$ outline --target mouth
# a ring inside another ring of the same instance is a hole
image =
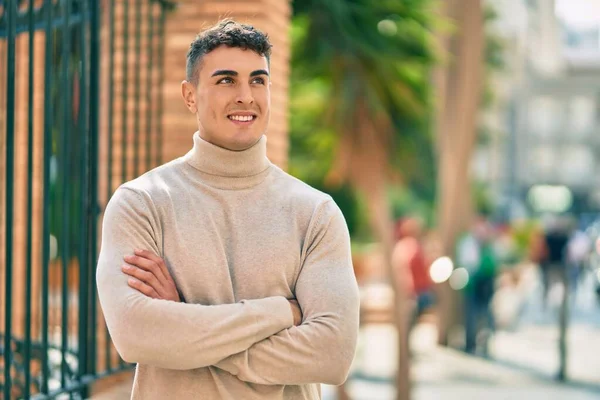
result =
[[[249,125],[253,123],[258,117],[255,113],[249,112],[238,112],[230,114],[227,117],[230,121],[237,125]]]

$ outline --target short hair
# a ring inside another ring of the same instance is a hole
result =
[[[225,19],[199,33],[190,45],[187,55],[186,70],[186,80],[193,83],[198,83],[198,68],[201,63],[203,56],[223,45],[233,48],[240,48],[246,50],[250,50],[266,58],[269,64],[272,46],[269,40],[268,35],[250,25],[241,24],[231,19]]]

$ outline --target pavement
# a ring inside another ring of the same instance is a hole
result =
[[[431,400],[436,399],[454,400],[478,400],[484,397],[488,400],[538,399],[545,400],[587,400],[600,399],[600,381],[597,385],[578,383],[561,384],[539,371],[534,371],[516,363],[507,364],[494,360],[466,354],[460,351],[435,345],[427,347],[422,342],[415,346],[413,341],[413,348],[418,348],[413,357],[411,368],[411,374],[413,385],[412,400]],[[395,389],[392,383],[395,357],[394,353],[396,337],[394,328],[389,325],[381,324],[364,327],[361,333],[361,345],[370,350],[366,353],[359,351],[347,387],[348,394],[352,400],[394,400]],[[336,400],[335,387],[323,386],[323,400]],[[417,328],[416,334],[420,336],[431,336],[436,327],[422,325]]]
[[[571,318],[568,333],[568,350],[567,383],[560,383],[555,380],[559,365],[558,348],[558,311],[562,296],[561,287],[551,289],[547,307],[543,306],[540,280],[538,275],[531,272],[523,283],[521,300],[505,299],[509,303],[520,303],[519,311],[511,324],[493,335],[490,340],[490,354],[488,358],[470,355],[454,349],[436,346],[437,333],[435,325],[428,323],[418,324],[411,334],[410,344],[413,354],[411,366],[411,376],[413,384],[412,400],[454,399],[461,400],[479,399],[494,400],[516,399],[547,400],[600,400],[600,358],[595,356],[600,353],[600,305],[594,293],[594,273],[585,275],[576,293],[570,297]],[[397,337],[394,327],[388,324],[371,324],[361,328],[357,354],[347,386],[348,393],[353,400],[394,400],[393,372],[396,368],[396,345]],[[336,400],[335,388],[323,386],[324,400]]]
[[[542,290],[540,285],[535,285],[531,289],[518,324],[515,328],[497,332],[492,343],[491,355],[500,363],[524,369],[543,377],[554,377],[559,369],[558,344],[559,335],[558,324],[558,311],[562,296],[561,286],[550,291],[548,304],[545,308],[542,303]],[[576,292],[571,294],[569,303],[570,315],[567,338],[567,378],[572,382],[589,386],[600,385],[600,357],[590,357],[591,354],[600,354],[600,304],[594,292],[595,274],[590,272],[585,275]]]

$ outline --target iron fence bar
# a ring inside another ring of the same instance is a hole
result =
[[[128,56],[129,48],[129,8],[128,6],[129,0],[123,2],[124,7],[123,28],[124,32],[123,37],[123,74],[122,89],[123,93],[122,108],[123,115],[122,120],[122,182],[126,182],[128,177],[127,170],[127,141],[128,135],[127,128],[128,94],[129,89],[128,84],[128,68],[129,54]],[[123,367],[124,363],[123,360],[119,357],[119,366]]]
[[[129,48],[128,44],[129,40],[129,8],[128,6],[129,0],[123,2],[124,11],[123,14],[123,72],[122,89],[122,139],[122,155],[121,153],[122,161],[122,182],[127,181],[127,140],[128,134],[127,130],[128,92],[128,72]]]
[[[53,120],[52,105],[50,100],[51,94],[52,57],[53,49],[52,6],[52,0],[46,0],[43,7],[46,19],[45,34],[45,64],[44,87],[44,138],[43,199],[42,258],[42,292],[41,299],[42,303],[41,310],[42,315],[41,320],[41,337],[43,349],[48,349],[48,344],[49,278],[50,240],[50,216],[49,212],[50,196],[50,160],[52,152],[52,133]],[[48,394],[48,389],[49,372],[48,367],[48,353],[46,350],[42,352],[42,371],[41,392]]]
[[[62,10],[64,15],[65,25],[62,30],[62,93],[63,121],[60,132],[60,140],[62,152],[61,156],[62,160],[62,222],[61,237],[62,285],[61,312],[61,386],[63,389],[66,385],[66,376],[68,367],[67,363],[66,354],[68,350],[68,325],[69,317],[68,312],[69,308],[68,275],[70,253],[69,226],[69,208],[70,204],[69,197],[69,186],[68,177],[70,173],[69,163],[70,159],[68,131],[70,130],[69,118],[70,106],[69,99],[71,95],[69,81],[69,62],[71,42],[70,39],[69,19],[71,8],[71,0],[63,0],[62,5]]]
[[[162,8],[161,8],[158,37],[159,45],[159,80],[158,87],[162,89],[164,82],[164,38],[166,6],[163,4],[170,4],[161,2]],[[159,92],[159,106],[156,114],[158,119],[157,124],[157,155],[156,164],[162,164],[162,145],[163,147],[162,138],[163,130],[162,126],[163,114],[163,100],[164,96]]]
[[[31,369],[30,361],[31,353],[31,302],[32,280],[32,206],[33,198],[32,194],[33,188],[33,122],[34,118],[33,114],[34,92],[34,23],[33,16],[34,0],[29,0],[28,10],[29,22],[29,55],[28,98],[28,163],[27,167],[28,173],[27,204],[27,227],[26,260],[26,275],[25,306],[26,310],[25,317],[25,337],[24,360],[25,373],[24,382],[24,395],[25,399],[29,399],[30,395]]]
[[[110,45],[109,56],[109,67],[108,80],[109,84],[108,109],[108,147],[107,151],[108,163],[107,168],[108,172],[107,181],[107,199],[111,199],[112,191],[113,155],[114,123],[113,124],[114,102],[114,71],[115,63],[114,59],[115,49],[115,0],[110,0],[110,7],[109,38]]]
[[[7,4],[7,27],[8,31],[7,50],[7,93],[6,140],[6,195],[5,258],[5,324],[4,347],[4,377],[3,396],[6,400],[11,398],[12,383],[11,379],[12,351],[11,345],[12,329],[12,276],[13,262],[12,257],[13,235],[12,229],[13,225],[13,196],[14,156],[15,112],[15,105],[16,43],[16,27],[17,7],[16,2],[12,1]]]
[[[134,176],[137,177],[139,172],[139,147],[140,131],[139,133],[140,125],[140,91],[141,81],[140,66],[141,44],[140,42],[141,38],[141,26],[142,22],[141,17],[141,0],[136,0],[135,7],[136,20],[135,41],[135,85],[134,116],[134,161]]]
[[[110,34],[109,39],[110,43],[109,68],[109,79],[108,116],[108,147],[107,152],[108,162],[107,191],[107,202],[112,194],[113,156],[113,142],[114,136],[113,121],[114,101],[113,103],[114,93],[114,73],[115,33],[115,0],[110,0]],[[105,333],[106,337],[105,346],[105,353],[106,369],[110,371],[111,365],[110,348],[111,344],[110,344],[108,328],[105,326]]]
[[[91,168],[89,169],[90,181],[89,236],[90,240],[89,255],[91,271],[90,277],[92,288],[96,288],[96,276],[95,272],[97,260],[97,220],[100,208],[98,204],[98,173],[95,167],[98,163],[99,158],[98,151],[99,127],[100,79],[100,52],[101,0],[91,0],[90,47],[90,97],[89,101],[90,135],[89,157]],[[91,289],[89,294],[90,300],[91,339],[90,364],[89,372],[96,374],[96,350],[97,330],[96,326],[97,312],[96,291]]]
[[[148,28],[147,45],[148,49],[147,76],[147,80],[146,85],[147,89],[146,98],[147,107],[146,122],[146,170],[150,170],[152,166],[152,118],[154,107],[153,100],[154,98],[153,93],[155,92],[153,82],[154,81],[153,66],[154,41],[153,37],[154,29],[154,6],[153,2],[149,2],[148,7]]]
[[[87,371],[88,335],[88,285],[89,281],[88,276],[89,265],[88,260],[88,224],[90,203],[88,186],[89,182],[87,178],[89,165],[88,160],[89,135],[86,131],[88,127],[87,89],[87,39],[86,24],[82,22],[80,26],[80,33],[79,37],[81,57],[79,69],[80,93],[78,114],[79,132],[82,137],[81,144],[81,177],[82,184],[81,215],[81,230],[83,237],[80,242],[79,267],[79,296],[78,319],[78,378],[86,375]],[[77,10],[86,16],[87,1],[80,1],[81,10]],[[84,398],[89,397],[85,386],[79,394]]]

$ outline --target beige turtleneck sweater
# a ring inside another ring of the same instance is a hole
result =
[[[107,205],[103,223],[102,243],[97,272],[99,298],[111,336],[120,355],[128,362],[137,363],[132,398],[145,400],[162,399],[320,399],[320,383],[339,384],[345,380],[354,355],[358,326],[358,291],[352,267],[348,231],[342,214],[331,198],[285,173],[266,158],[266,136],[250,149],[240,152],[228,151],[206,142],[195,133],[193,148],[188,154],[121,186]],[[121,272],[124,256],[132,254],[135,248],[151,250],[164,259],[185,301],[181,303],[149,298],[129,287],[126,275]],[[303,312],[303,323],[295,328],[288,299],[297,298]]]

